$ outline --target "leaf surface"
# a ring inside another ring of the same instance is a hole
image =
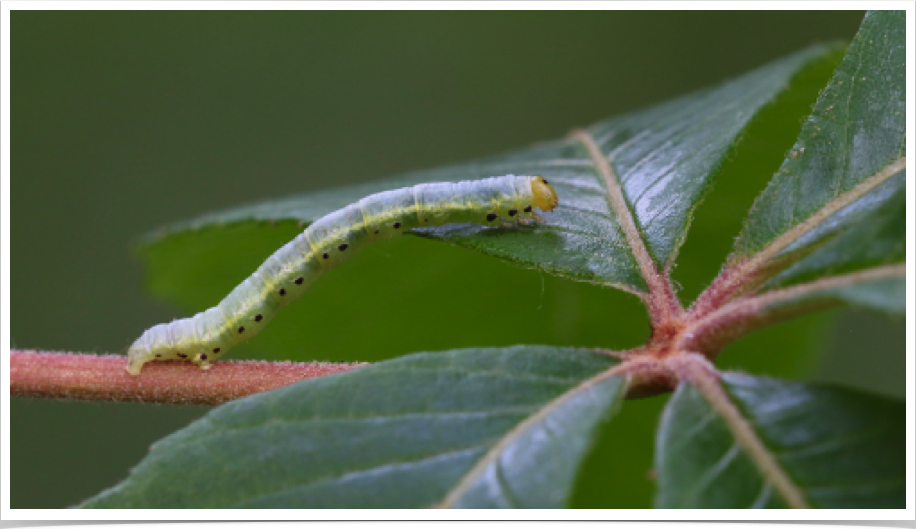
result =
[[[809,506],[824,508],[904,508],[906,494],[905,403],[840,388],[780,381],[768,378],[728,373],[721,378],[725,392],[741,412],[753,431],[800,492]],[[669,402],[663,416],[657,439],[656,466],[659,487],[655,504],[661,508],[785,508],[787,504],[738,442],[726,423],[697,391],[683,383]]]
[[[776,276],[763,286],[768,289],[785,288],[794,294],[784,300],[769,306],[768,311],[791,310],[792,306],[823,302],[839,302],[879,310],[893,314],[904,314],[906,309],[905,267],[906,249],[906,205],[903,172],[889,182],[894,193],[884,198],[879,192],[873,198],[880,204],[853,224],[817,249]]]
[[[757,199],[736,244],[734,260],[781,261],[771,270],[778,271],[795,264],[768,284],[767,288],[800,282],[814,278],[904,261],[904,213],[902,196],[905,191],[905,14],[901,11],[869,12],[837,71],[820,96],[797,141],[768,187]]]
[[[617,364],[612,358],[584,350],[529,346],[500,349],[476,349],[417,354],[341,374],[314,379],[223,405],[188,427],[158,442],[124,482],[83,504],[88,508],[381,508],[446,506],[463,507],[561,507],[567,505],[578,463],[590,445],[596,425],[616,412],[625,385],[621,376],[597,376]]]

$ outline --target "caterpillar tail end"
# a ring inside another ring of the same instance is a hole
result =
[[[127,361],[126,372],[133,376],[137,376],[139,375],[144,364],[152,360],[153,360],[153,355],[147,351],[131,348],[127,354],[128,363]]]

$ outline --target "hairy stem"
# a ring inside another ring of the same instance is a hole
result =
[[[25,351],[13,350],[10,359],[10,396],[103,401],[124,401],[183,404],[219,404],[252,394],[278,388],[301,380],[353,369],[368,364],[271,362],[257,361],[221,361],[206,372],[187,362],[154,362],[148,365],[141,376],[130,376],[125,372],[126,360],[125,356]]]
[[[811,282],[770,291],[754,296],[739,298],[717,309],[690,322],[685,332],[681,334],[675,348],[681,350],[701,351],[710,359],[728,344],[761,328],[798,316],[840,304],[843,300],[830,296],[830,291],[875,281],[905,277],[906,265],[901,263],[882,266],[841,275],[819,279]]]

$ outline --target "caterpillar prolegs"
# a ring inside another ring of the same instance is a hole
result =
[[[479,180],[454,183],[431,183],[373,194],[319,219],[272,255],[252,274],[223,299],[218,305],[192,317],[154,326],[143,333],[128,349],[128,373],[138,375],[144,363],[156,360],[188,360],[206,369],[233,346],[254,336],[266,325],[279,309],[297,299],[318,276],[340,264],[369,242],[387,239],[415,228],[465,222],[492,225],[511,223],[529,223],[540,220],[533,208],[549,212],[558,205],[558,197],[550,184],[542,177],[509,175]]]

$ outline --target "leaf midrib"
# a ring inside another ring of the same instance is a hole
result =
[[[382,469],[411,465],[446,456],[453,456],[465,452],[472,452],[489,445],[490,440],[485,441],[468,446],[427,455],[419,458],[385,463],[385,464],[347,471],[341,474],[320,476],[310,481],[297,484],[291,487],[278,489],[267,493],[259,494],[250,498],[246,498],[242,503],[235,505],[237,506],[291,491],[314,486],[321,483],[331,482],[345,478],[368,473]]]
[[[885,181],[906,169],[906,156],[895,160],[876,173],[866,178],[848,191],[837,196],[825,204],[817,211],[800,222],[772,241],[763,248],[740,264],[738,276],[744,278],[749,276],[756,272],[783,250],[802,237],[813,230],[842,209],[862,198],[869,192]]]
[[[607,200],[611,211],[616,215],[617,224],[623,232],[631,253],[649,290],[649,294],[653,296],[660,296],[665,289],[661,279],[658,274],[656,265],[649,252],[645,241],[626,200],[621,182],[614,169],[611,159],[604,154],[590,133],[583,130],[573,132],[572,137],[578,140],[586,149],[593,161],[593,166],[597,177],[604,182]]]
[[[434,507],[443,508],[451,508],[474,483],[490,464],[496,461],[506,447],[554,410],[581,392],[589,389],[598,383],[613,377],[623,375],[631,366],[625,363],[621,363],[594,376],[587,379],[576,386],[545,404],[537,413],[531,415],[512,429],[493,446],[458,482],[446,495],[442,502]]]
[[[762,475],[764,482],[770,484],[791,508],[809,508],[808,502],[800,487],[794,482],[773,453],[765,446],[755,428],[729,396],[722,386],[714,369],[698,354],[685,355],[680,364],[684,376],[723,421],[735,440]]]

